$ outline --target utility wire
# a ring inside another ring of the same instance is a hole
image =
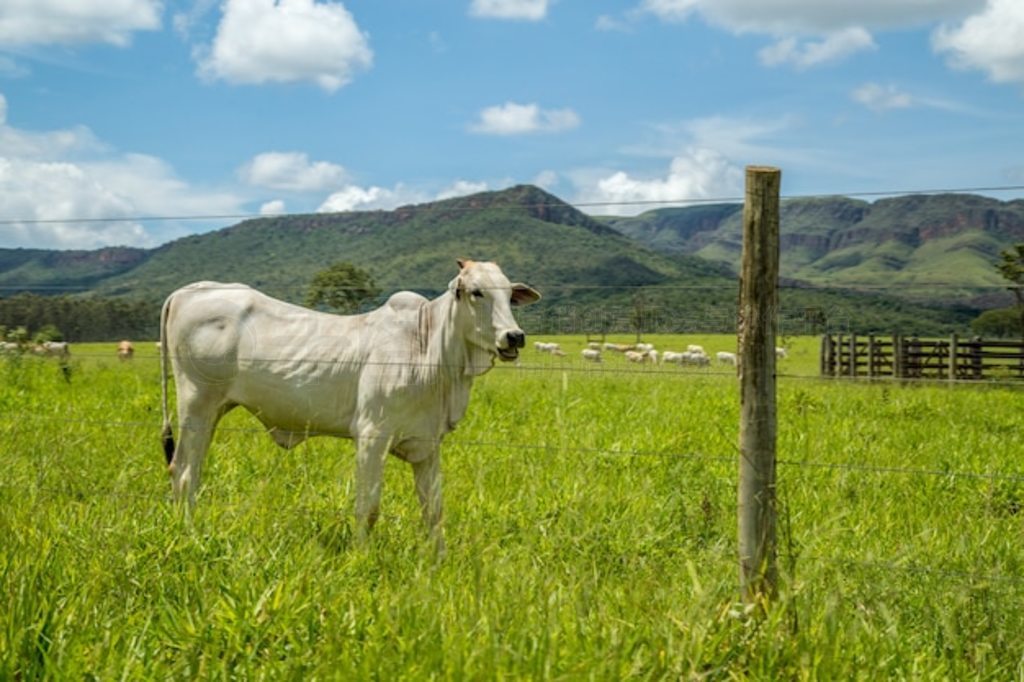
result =
[[[287,218],[306,216],[322,217],[386,212],[391,213],[468,212],[496,209],[514,210],[570,207],[578,209],[623,206],[668,206],[694,204],[729,203],[742,203],[745,197],[739,196],[700,197],[684,197],[660,200],[613,200],[578,202],[540,202],[490,205],[486,206],[451,206],[437,202],[399,207],[385,211],[358,211],[354,210],[316,213],[290,213],[286,212],[270,214],[250,213],[198,214],[51,218],[0,218],[0,225],[86,224],[92,223],[235,220]],[[861,191],[838,193],[814,193],[781,195],[780,200],[784,201],[808,199],[858,198],[947,194],[1020,191],[1024,190],[1024,185],[994,185],[950,188]]]

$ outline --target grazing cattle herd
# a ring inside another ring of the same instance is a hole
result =
[[[639,364],[665,365],[672,364],[681,366],[706,367],[712,365],[712,358],[702,346],[697,344],[689,344],[685,351],[664,350],[659,352],[653,344],[640,342],[633,344],[589,341],[581,351],[582,359],[588,362],[599,363],[603,362],[605,352],[620,355],[628,362]],[[715,364],[735,367],[738,361],[737,354],[731,351],[717,351],[714,355]],[[561,356],[565,355],[558,343],[538,341],[533,344],[536,351]],[[787,351],[782,347],[775,347],[776,358],[783,359],[787,357]]]

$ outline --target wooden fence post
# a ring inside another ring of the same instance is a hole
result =
[[[740,582],[742,597],[748,603],[764,604],[776,594],[777,581],[776,548],[776,483],[775,476],[777,431],[775,338],[777,334],[779,255],[779,211],[781,172],[778,168],[747,166],[746,171],[746,188],[743,215],[743,245],[739,305],[739,374],[740,396],[738,523]]]
[[[856,333],[852,333],[849,342],[849,350],[850,362],[849,377],[856,378],[858,374],[857,361],[858,358],[857,353],[857,338]]]
[[[903,365],[903,349],[902,336],[899,334],[895,334],[892,339],[893,357],[892,363],[893,377],[896,378],[902,378],[904,370]]]
[[[832,337],[830,333],[822,335],[821,339],[820,360],[820,376],[833,376],[832,365]]]
[[[949,367],[948,380],[953,383],[957,378],[958,338],[956,333],[953,333],[950,338],[949,351]]]

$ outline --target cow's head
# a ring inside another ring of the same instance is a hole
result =
[[[511,283],[497,265],[491,262],[479,262],[459,259],[460,272],[450,285],[462,318],[467,321],[466,338],[471,344],[505,361],[517,359],[519,349],[525,346],[525,335],[514,318],[511,307],[532,303],[540,299],[540,294],[525,284]]]

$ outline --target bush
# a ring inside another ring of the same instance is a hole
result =
[[[985,311],[971,322],[971,328],[974,334],[985,337],[1005,337],[1020,338],[1024,333],[1024,328],[1022,330],[1020,313],[1017,308],[1013,307]]]

